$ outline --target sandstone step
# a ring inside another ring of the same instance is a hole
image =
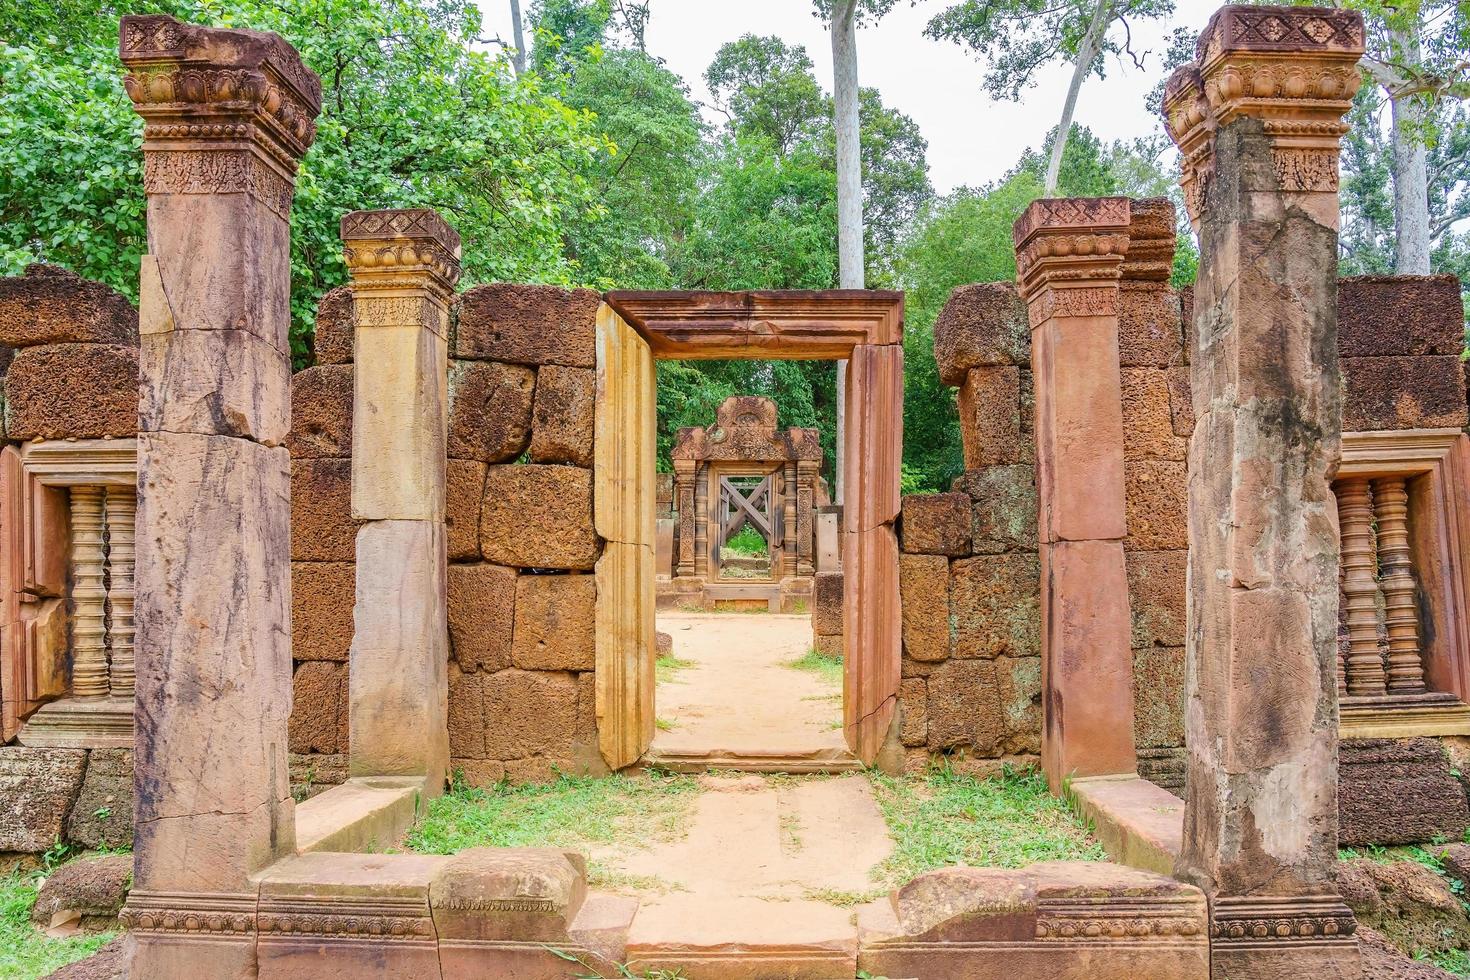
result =
[[[646,768],[656,768],[678,773],[698,773],[712,770],[767,773],[802,774],[852,772],[863,771],[862,763],[846,749],[827,747],[804,747],[787,750],[754,748],[693,748],[661,746],[656,742],[639,762]]]
[[[828,980],[855,975],[857,967],[857,933],[851,911],[811,901],[769,901],[751,898],[674,895],[665,902],[641,906],[630,930],[627,952],[629,968],[636,976],[654,970],[677,971],[695,980],[761,980],[777,976],[785,980]]]

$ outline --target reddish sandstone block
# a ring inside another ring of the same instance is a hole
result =
[[[494,463],[514,460],[525,451],[531,434],[531,412],[536,373],[528,368],[506,364],[460,360],[450,363],[449,378],[448,457]]]
[[[932,554],[963,557],[970,553],[971,525],[970,498],[964,493],[916,494],[903,497],[901,515],[902,547],[905,552],[916,554]]]
[[[291,378],[292,424],[287,446],[293,458],[351,457],[354,371],[350,365],[321,365],[298,372]]]
[[[1124,543],[1129,550],[1149,551],[1183,549],[1187,547],[1187,487],[1186,464],[1182,462],[1153,460],[1140,460],[1125,463],[1125,478],[1128,534]]]
[[[823,635],[813,635],[812,649],[820,655],[835,658],[842,658],[845,654],[845,641],[842,635]]]
[[[994,665],[989,661],[951,660],[940,667],[927,678],[928,745],[934,750],[964,747],[982,755],[991,755],[998,752],[1003,734],[1003,713]]]
[[[1185,625],[1187,550],[1154,552],[1132,551],[1125,555],[1132,624],[1132,646],[1136,648],[1159,646],[1182,646],[1185,642]]]
[[[926,746],[928,738],[927,699],[927,684],[924,678],[911,678],[900,681],[899,699],[902,718],[899,742],[906,747]]]
[[[1457,355],[1429,355],[1425,356],[1343,358],[1341,362],[1344,388],[1343,430],[1354,431],[1465,426],[1467,420],[1463,364]]]
[[[578,570],[592,570],[600,551],[600,542],[592,521],[592,475],[589,469],[552,465],[500,465],[489,467],[482,506],[480,531],[481,553],[490,561],[515,567]]]
[[[954,561],[951,566],[950,604],[953,636],[952,656],[958,658],[991,658],[1001,655],[1019,657],[1039,655],[1040,610],[1039,605],[1040,574],[1038,558],[1033,554],[1010,554],[978,557]]]
[[[1459,355],[1464,345],[1464,313],[1461,297],[1461,284],[1454,275],[1445,274],[1429,276],[1365,276],[1342,278],[1338,284],[1338,348],[1341,357],[1408,355]]]
[[[451,759],[483,759],[485,752],[484,678],[488,675],[458,671],[451,665],[448,682],[447,725]]]
[[[450,562],[475,561],[480,557],[479,544],[480,512],[487,466],[480,461],[448,459],[446,469],[446,511],[447,557]]]
[[[842,572],[819,572],[813,578],[812,611],[812,624],[814,633],[818,635],[837,635],[843,633],[843,599],[844,581]]]
[[[485,717],[496,721],[485,728],[485,754],[488,759],[519,760],[535,756],[565,759],[570,753],[576,726],[577,686],[575,675],[557,672],[525,671],[512,668],[486,677],[483,682]],[[516,777],[507,766],[507,775],[514,781]]]
[[[514,627],[511,658],[516,667],[529,670],[559,670],[592,671],[595,666],[595,622],[596,584],[593,575],[521,575],[516,584]]]
[[[132,436],[138,432],[138,350],[135,346],[89,343],[69,343],[25,348],[14,355],[5,379],[5,405],[6,433],[12,440],[121,437]]]
[[[460,297],[457,328],[451,348],[451,357],[488,360],[527,365],[553,364],[585,368],[595,368],[595,317],[601,301],[600,294],[588,289],[567,290],[560,287],[499,283],[471,288]]]
[[[947,385],[957,387],[964,383],[966,372],[972,368],[990,365],[1028,365],[1030,358],[1030,331],[1027,310],[1010,281],[962,286],[953,291],[934,325],[934,348],[941,379]]]
[[[16,348],[67,343],[121,344],[136,347],[138,343],[138,314],[124,296],[103,284],[85,279],[61,267],[37,263],[28,266],[21,277],[0,278],[0,346]]]
[[[504,763],[507,782],[513,785],[543,785],[556,782],[562,774],[570,774],[576,772],[577,768],[569,759],[538,756],[524,759],[508,760]]]
[[[339,286],[325,293],[319,302],[315,320],[314,345],[314,356],[317,364],[350,364],[354,359],[354,325],[352,293],[348,286]]]
[[[1123,281],[1120,285],[1118,301],[1119,323],[1119,364],[1124,367],[1166,367],[1183,363],[1182,310],[1179,295],[1165,283]]]
[[[448,625],[453,657],[464,671],[496,672],[510,666],[515,612],[517,574],[514,569],[488,564],[450,565],[447,571]]]
[[[977,554],[997,554],[1013,551],[1036,551],[1038,538],[1037,499],[1033,465],[1022,464],[1009,466],[995,466],[969,471],[954,481],[953,489],[968,495],[972,501],[972,551]]]
[[[1170,410],[1175,434],[1187,438],[1192,434],[1195,422],[1190,379],[1188,365],[1166,368],[1166,377],[1169,390]]]
[[[594,672],[589,671],[577,675],[577,713],[574,738],[577,745],[586,747],[596,753],[598,742],[598,729],[596,715],[596,678]]]
[[[452,775],[461,785],[486,790],[492,789],[505,780],[505,766],[501,761],[466,758],[451,758],[450,769]]]
[[[295,561],[352,562],[356,557],[356,534],[360,523],[351,517],[350,497],[351,483],[351,461],[347,459],[301,459],[291,461],[291,558]]]
[[[1169,381],[1166,369],[1128,367],[1121,369],[1123,429],[1123,450],[1126,459],[1153,458],[1184,461],[1187,453],[1187,440],[1176,432],[1173,416]]]
[[[904,653],[915,661],[936,662],[949,657],[951,640],[950,615],[949,562],[944,556],[903,554],[899,558],[900,590],[902,601],[902,641]]]
[[[292,711],[288,721],[288,743],[291,752],[302,754],[315,752],[330,754],[348,751],[348,672],[346,664],[315,661],[298,665],[293,676],[292,690],[293,694]]]
[[[350,562],[292,562],[292,657],[298,661],[347,661],[353,636],[353,608],[355,600],[355,564]]]
[[[1022,438],[1023,424],[1021,409],[1021,370],[1016,366],[972,367],[966,374],[958,396],[960,428],[966,469],[991,465],[1020,463],[1034,456],[1034,444]]]
[[[1184,647],[1152,647],[1133,651],[1133,710],[1135,741],[1140,749],[1180,746],[1184,744],[1185,652]]]
[[[596,373],[592,370],[548,365],[538,369],[534,401],[530,456],[533,461],[547,463],[566,463],[588,467],[592,466]]]
[[[1041,750],[1042,700],[1041,661],[1039,657],[1010,658],[1002,657],[994,661],[999,696],[1004,722],[1004,752],[1008,754],[1030,753],[1039,754]]]

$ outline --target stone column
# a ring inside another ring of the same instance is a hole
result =
[[[1118,281],[1129,241],[1130,205],[1126,198],[1045,199],[1034,202],[1015,224],[1019,289],[1028,306],[1032,335],[1032,367],[1035,383],[1038,512],[1042,591],[1042,764],[1054,792],[1067,778],[1133,773],[1137,766],[1131,721],[1133,711],[1131,625],[1123,541],[1126,534],[1123,428],[1118,338]]]
[[[677,512],[678,536],[674,576],[688,578],[695,574],[695,520],[696,495],[694,482],[697,464],[694,460],[673,460],[675,483],[674,498]]]
[[[1386,691],[1386,676],[1378,638],[1377,581],[1378,560],[1373,529],[1373,511],[1367,478],[1350,478],[1339,481],[1336,488],[1340,550],[1340,601],[1345,598],[1345,618],[1348,637],[1348,652],[1343,662],[1339,690],[1355,696],[1383,696]]]
[[[1354,920],[1335,892],[1337,745],[1336,655],[1339,548],[1332,480],[1340,455],[1341,414],[1336,311],[1338,148],[1343,116],[1360,81],[1356,63],[1363,50],[1363,24],[1356,11],[1227,5],[1215,14],[1198,41],[1196,60],[1171,76],[1164,99],[1168,126],[1184,157],[1183,186],[1201,244],[1190,361],[1196,425],[1190,443],[1187,739],[1189,756],[1185,834],[1176,873],[1206,890],[1212,914],[1212,968],[1215,978],[1359,977]]]
[[[426,793],[440,793],[448,767],[445,491],[446,470],[448,309],[459,274],[459,237],[436,212],[424,209],[353,212],[342,219],[341,227],[355,310],[355,366],[351,499],[353,518],[367,522],[358,529],[354,631],[349,667],[351,773],[356,776],[423,776]]]
[[[1408,496],[1405,476],[1376,478],[1373,482],[1373,499],[1378,528],[1378,552],[1381,564],[1381,586],[1385,601],[1385,616],[1388,645],[1386,672],[1388,694],[1419,694],[1426,690],[1423,670],[1418,615],[1408,529]]]
[[[120,48],[127,92],[145,123],[143,149],[149,244],[140,269],[140,389],[135,583],[136,711],[134,886],[124,918],[135,944],[131,975],[153,978],[254,975],[252,875],[295,848],[294,808],[288,781],[286,724],[291,705],[289,505],[290,345],[290,211],[297,165],[314,138],[321,86],[290,46],[274,33],[203,28],[162,16],[127,16],[121,21]]]
[[[108,574],[107,597],[109,612],[108,632],[110,652],[109,665],[109,683],[111,696],[122,699],[133,699],[135,683],[135,652],[134,599],[136,491],[130,487],[108,486],[105,492],[105,516],[108,535]]]
[[[81,698],[104,698],[109,692],[105,617],[103,488],[96,486],[75,486],[70,488],[71,588],[72,612],[72,695]]]

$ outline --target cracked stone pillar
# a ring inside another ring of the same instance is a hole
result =
[[[358,529],[354,635],[349,662],[350,764],[353,776],[422,776],[427,794],[442,792],[448,764],[445,484],[447,408],[447,337],[450,301],[459,275],[459,236],[436,212],[427,209],[356,211],[342,218],[341,231],[354,301],[355,366],[351,503],[353,517],[366,522]]]
[[[1118,283],[1129,241],[1130,203],[1125,197],[1036,200],[1016,222],[1014,232],[1020,293],[1027,302],[1032,332],[1032,368],[1035,381],[1038,510],[1042,592],[1042,761],[1050,786],[1057,792],[1067,778],[1132,773],[1137,769],[1133,733],[1131,625],[1123,543],[1126,532],[1122,410],[1118,336]]]
[[[162,16],[127,16],[121,20],[120,47],[127,91],[142,119],[148,241],[140,272],[140,390],[136,532],[136,713],[134,887],[123,916],[133,943],[132,975],[153,978],[254,976],[254,891],[250,876],[294,849],[294,809],[288,783],[286,726],[291,700],[288,428],[290,421],[290,211],[297,165],[314,138],[321,86],[290,46],[273,33],[202,28]]]
[[[1211,905],[1213,975],[1217,978],[1359,977],[1354,920],[1336,893],[1338,537],[1331,480],[1339,461],[1341,417],[1336,314],[1339,137],[1359,76],[1356,63],[1363,50],[1363,24],[1356,12],[1320,8],[1228,6],[1217,12],[1198,40],[1197,60],[1171,75],[1164,100],[1168,126],[1184,157],[1183,188],[1202,245],[1190,356],[1196,426],[1190,444],[1187,740],[1189,753],[1185,835],[1176,873],[1206,890]]]

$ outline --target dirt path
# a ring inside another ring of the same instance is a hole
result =
[[[654,749],[804,752],[845,749],[841,729],[841,684],[811,671],[793,669],[786,665],[807,653],[811,640],[810,620],[807,616],[733,613],[715,614],[659,613],[657,628],[673,636],[673,656],[693,664],[656,687],[656,716],[673,727],[656,733]]]

